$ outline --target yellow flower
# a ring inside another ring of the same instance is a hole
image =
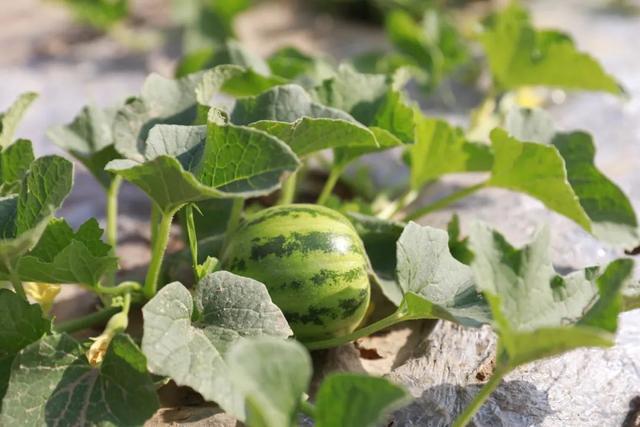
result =
[[[48,314],[52,307],[55,298],[59,293],[61,289],[61,285],[57,285],[37,282],[26,282],[22,284],[28,297],[40,305],[44,313]]]

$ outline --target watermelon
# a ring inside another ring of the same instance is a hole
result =
[[[369,263],[362,241],[348,219],[334,210],[318,205],[296,204],[272,207],[259,212],[243,221],[228,241],[221,258],[222,268],[237,274],[257,280],[265,284],[273,301],[282,310],[298,340],[308,342],[341,336],[352,332],[364,318],[370,300]]]

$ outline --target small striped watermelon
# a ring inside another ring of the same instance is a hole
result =
[[[273,300],[282,310],[298,340],[307,342],[340,336],[352,332],[364,318],[370,300],[370,286],[368,277],[369,263],[362,241],[348,219],[334,210],[317,205],[295,204],[268,208],[246,219],[235,232],[223,252],[221,261],[223,269],[260,281],[266,285]]]

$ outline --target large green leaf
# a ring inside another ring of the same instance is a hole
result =
[[[368,257],[375,276],[375,281],[380,287],[384,295],[392,302],[396,305],[399,305],[403,297],[403,291],[398,283],[397,272],[397,267],[396,244],[404,229],[405,224],[395,222],[357,213],[347,213],[348,217],[356,229],[363,242]]]
[[[567,171],[567,178],[579,200],[580,204],[590,219],[592,233],[600,239],[627,247],[635,247],[640,241],[640,235],[637,218],[630,201],[621,189],[604,175],[594,164],[595,152],[595,147],[589,134],[583,132],[557,133],[551,143],[557,148],[565,162]]]
[[[5,289],[0,289],[0,402],[2,401],[8,385],[12,363],[16,354],[30,344],[38,340],[51,329],[51,321],[44,318],[40,306],[36,304],[30,304],[12,291]]]
[[[447,225],[447,231],[449,239],[449,248],[453,257],[464,264],[469,265],[473,259],[473,253],[469,247],[469,238],[467,237],[462,238],[460,228],[459,218],[457,214],[454,214]]]
[[[356,72],[351,66],[342,65],[335,76],[325,80],[311,92],[314,99],[324,105],[339,109],[348,113],[361,123],[369,127],[380,128],[388,132],[402,142],[413,142],[413,108],[407,104],[404,97],[394,83],[393,79],[385,75],[375,74],[364,74]]]
[[[378,127],[371,127],[370,130],[375,135],[378,145],[379,146],[365,145],[355,145],[343,147],[338,147],[334,149],[334,164],[338,167],[344,167],[357,158],[363,155],[386,150],[403,145],[402,141],[388,131]]]
[[[273,121],[261,121],[253,123],[251,127],[263,130],[268,133],[287,143],[296,154],[301,157],[329,148],[354,147],[376,150],[379,146],[377,139],[373,132],[361,124],[341,119],[303,117],[292,123]]]
[[[493,159],[489,146],[483,144],[473,143],[467,140],[462,129],[454,127],[443,120],[425,117],[419,112],[415,113],[415,143],[409,147],[411,171],[411,187],[418,192],[427,183],[449,173],[485,171],[491,170]]]
[[[388,37],[397,50],[406,56],[417,66],[426,71],[429,86],[433,87],[439,84],[442,79],[468,58],[467,49],[456,29],[443,14],[432,9],[425,12],[422,19],[419,23],[414,20],[412,16],[403,10],[397,9],[388,14],[385,25]]]
[[[386,379],[350,373],[334,373],[324,379],[316,396],[316,415],[315,419],[317,427],[374,427],[382,425],[389,414],[398,409],[408,404],[412,399],[411,395],[403,388]]]
[[[223,1],[183,0],[173,0],[173,18],[183,26],[183,47],[186,52],[191,52],[195,50],[215,46],[234,36],[233,25],[234,17],[251,5],[251,0],[227,0]]]
[[[116,109],[106,109],[90,106],[85,106],[69,125],[56,126],[48,130],[47,135],[54,143],[72,155],[81,162],[106,189],[109,185],[111,177],[104,169],[106,164],[119,156],[115,149],[112,129],[116,114]]]
[[[100,368],[93,368],[87,361],[84,347],[67,334],[47,336],[23,349],[15,358],[0,420],[3,425],[56,425],[141,426],[158,409],[159,404],[152,379],[147,370],[145,357],[128,335],[119,334],[113,337]]]
[[[188,125],[194,124],[197,116],[197,103],[196,88],[202,78],[201,72],[178,79],[168,79],[156,74],[151,74],[144,82],[140,96],[129,98],[124,106],[117,111],[113,126],[113,136],[117,151],[128,159],[142,161],[145,150],[145,142],[151,128],[157,124],[165,124]]]
[[[60,284],[67,283],[82,284],[92,286],[98,284],[104,275],[117,269],[118,265],[117,258],[113,256],[111,246],[104,243],[101,239],[103,232],[94,218],[85,222],[75,233],[64,219],[53,219],[48,225],[36,246],[17,261],[17,271],[19,278],[23,281],[29,281]],[[0,277],[9,273],[0,265]]]
[[[177,384],[189,386],[203,395],[205,399],[217,402],[222,408],[241,419],[245,419],[245,408],[243,395],[234,386],[227,363],[223,360],[223,356],[230,346],[241,338],[259,335],[270,335],[284,338],[292,334],[283,314],[272,302],[264,285],[256,281],[226,272],[217,272],[207,276],[198,283],[194,298],[181,283],[174,282],[162,288],[151,301],[143,307],[144,329],[142,348],[149,360],[149,368],[154,373],[171,377]]]
[[[325,59],[316,55],[308,55],[293,47],[284,47],[272,54],[267,61],[272,73],[277,76],[292,80],[297,79],[305,88],[308,84],[312,85],[332,76],[335,72],[333,66]]]
[[[131,160],[114,160],[107,165],[107,170],[121,175],[141,188],[165,212],[173,211],[186,203],[219,197],[250,197],[266,194],[278,188],[282,174],[296,170],[300,163],[289,147],[281,141],[261,131],[248,127],[232,125],[219,125],[211,121],[207,126],[191,126],[157,125],[150,131],[142,163]]]
[[[591,232],[601,240],[628,248],[636,246],[640,241],[637,218],[632,205],[622,190],[596,167],[595,160],[596,149],[591,136],[587,132],[576,131],[568,133],[556,133],[554,124],[547,112],[537,109],[512,109],[506,116],[506,126],[511,135],[521,140],[532,141],[555,146],[565,162],[567,178],[580,203],[591,223]]]
[[[523,142],[511,137],[503,129],[494,129],[491,133],[491,138],[494,155],[493,167],[489,185],[508,189],[525,193],[540,200],[549,208],[571,219],[588,231],[591,231],[591,223],[569,181],[565,167],[565,162],[556,147],[530,142]]]
[[[232,64],[223,64],[215,67],[205,72],[196,88],[197,99],[200,104],[205,105],[211,105],[212,98],[219,93],[223,93],[238,97],[255,96],[275,86],[286,83],[285,79],[273,76],[268,76],[260,74],[252,69]]]
[[[28,92],[20,95],[6,111],[0,113],[0,149],[4,149],[10,145],[13,141],[14,135],[18,125],[26,111],[34,100],[37,98],[37,94],[32,92]]]
[[[0,263],[6,268],[13,267],[18,259],[35,245],[44,231],[53,213],[59,208],[71,189],[73,180],[73,166],[71,162],[58,156],[46,156],[33,161],[21,185],[19,195],[12,195],[0,199]]]
[[[34,160],[34,155],[31,141],[21,139],[16,141],[12,144],[0,151],[0,195],[4,196],[19,192],[20,185],[29,168]]]
[[[451,255],[448,244],[449,239],[446,231],[410,222],[405,228],[397,244],[397,273],[399,283],[405,293],[401,307],[408,311],[407,315],[411,318],[436,318],[448,320],[470,326],[477,326],[490,320],[489,311],[486,303],[476,289],[471,269],[457,260]]]
[[[238,99],[234,108],[230,115],[231,123],[245,125],[264,120],[286,122],[293,122],[303,117],[320,118],[330,118],[354,121],[353,117],[341,110],[325,106],[313,101],[309,94],[300,86],[292,84],[273,87],[255,97],[247,97]]]
[[[312,370],[311,359],[304,347],[296,341],[284,341],[269,337],[259,337],[237,343],[230,350],[226,356],[233,382],[244,398],[247,411],[246,421],[249,426],[272,427],[292,427],[297,425],[297,413],[303,395],[307,390],[311,378]]]
[[[555,272],[549,256],[549,232],[546,227],[534,238],[533,242],[521,249],[514,248],[497,232],[482,224],[476,224],[471,234],[471,240],[474,256],[472,267],[478,288],[482,290],[488,300],[494,320],[494,325],[500,336],[499,347],[503,354],[499,357],[508,369],[533,360],[558,354],[581,346],[612,346],[617,322],[617,316],[622,306],[621,290],[630,278],[633,268],[633,261],[625,259],[612,262],[600,276],[594,267],[562,277]]]
[[[501,89],[507,90],[528,85],[537,85],[559,87],[570,89],[605,91],[618,94],[622,92],[615,79],[604,71],[600,64],[589,55],[578,51],[572,39],[564,33],[547,30],[535,30],[526,11],[514,1],[506,8],[490,18],[480,39],[484,47],[496,85]]]

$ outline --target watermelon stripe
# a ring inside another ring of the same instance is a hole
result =
[[[274,207],[261,211],[241,224],[223,252],[222,261],[223,268],[260,281],[266,285],[273,300],[284,312],[298,340],[316,340],[349,333],[362,321],[367,309],[370,295],[368,271],[369,263],[361,240],[351,223],[338,212],[317,205],[292,205]]]
[[[340,214],[334,211],[328,210],[317,210],[314,205],[312,208],[305,205],[293,205],[287,210],[274,210],[259,216],[247,222],[245,226],[249,227],[263,223],[279,217],[298,219],[296,218],[306,215],[315,219],[322,218],[327,218],[333,220],[344,222],[345,218]]]
[[[304,233],[293,232],[287,235],[280,235],[275,237],[261,238],[257,237],[252,239],[252,243],[250,259],[253,261],[258,261],[270,255],[278,257],[288,257],[295,253],[299,253],[303,255],[307,255],[311,252],[318,251],[326,253],[335,253],[337,252],[345,254],[351,252],[362,254],[362,247],[357,244],[350,236],[331,232],[323,232],[315,231],[303,234]]]

